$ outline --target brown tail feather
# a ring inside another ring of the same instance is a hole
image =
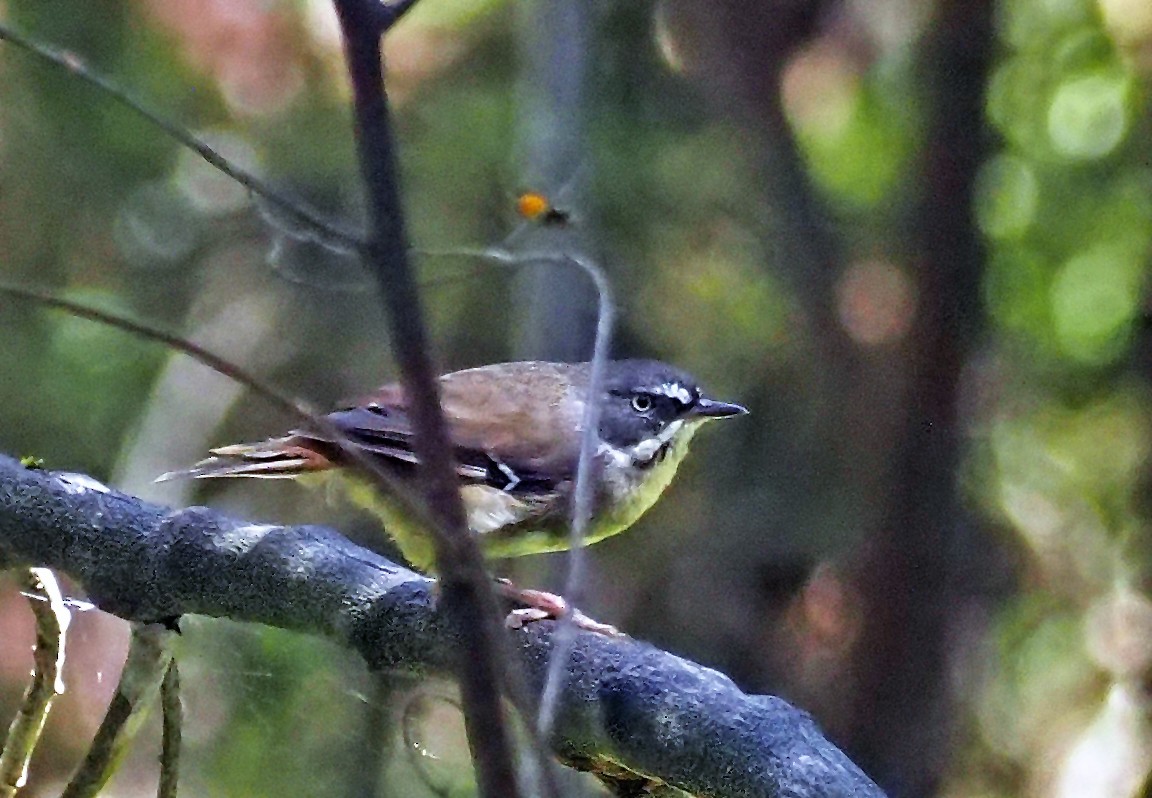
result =
[[[266,478],[291,478],[307,473],[332,467],[332,462],[321,453],[301,445],[294,439],[283,438],[269,440],[254,444],[238,444],[212,449],[213,456],[205,459],[188,468],[165,473],[156,478],[156,483],[185,478],[197,479],[235,477]]]

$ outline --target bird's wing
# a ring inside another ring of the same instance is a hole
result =
[[[457,448],[499,453],[506,466],[526,474],[548,474],[564,479],[574,475],[579,449],[578,429],[583,410],[584,385],[577,366],[549,363],[528,362],[507,364],[459,372],[447,376],[441,381],[444,410]]]
[[[569,371],[575,367],[544,363],[509,363],[455,372],[440,379],[441,399],[461,477],[502,488],[521,483],[546,489],[574,475],[578,450],[576,428],[583,405],[569,401],[572,381]],[[351,407],[329,414],[328,419],[351,439],[375,455],[411,464],[418,461],[412,447],[412,424],[405,395],[398,385],[388,385]]]
[[[441,397],[461,480],[501,488],[549,490],[574,477],[579,449],[577,426],[583,410],[580,366],[531,362],[493,365],[451,373],[440,378]],[[294,430],[286,436],[213,449],[212,456],[188,469],[163,475],[160,480],[188,477],[291,477],[341,466],[348,460],[330,435],[314,430]],[[399,385],[391,384],[325,417],[350,442],[392,468],[406,473],[419,461],[413,447],[413,426],[406,397]]]

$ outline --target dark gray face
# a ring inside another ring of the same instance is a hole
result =
[[[605,442],[617,448],[631,447],[643,440],[654,437],[672,421],[691,418],[714,418],[737,415],[747,412],[742,406],[710,399],[702,394],[694,378],[682,371],[659,361],[645,360],[621,360],[608,363],[605,379],[604,403],[601,410],[600,435]]]

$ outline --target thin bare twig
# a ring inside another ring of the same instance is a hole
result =
[[[593,458],[597,444],[601,402],[589,401],[584,408],[580,451],[570,533],[569,564],[565,582],[564,595],[570,606],[558,629],[537,714],[536,725],[538,734],[546,740],[555,722],[557,702],[562,687],[560,681],[564,674],[574,641],[576,630],[572,608],[578,604],[585,571],[585,555],[583,542],[591,513],[594,486],[590,474]],[[425,254],[440,257],[469,257],[482,258],[504,265],[525,265],[533,263],[550,262],[576,266],[586,273],[596,288],[599,303],[595,341],[588,391],[589,397],[599,397],[602,391],[604,365],[607,361],[615,315],[615,308],[608,279],[601,268],[591,260],[576,255],[541,251],[515,253],[500,247],[426,251]]]
[[[335,0],[353,95],[357,148],[369,206],[368,244],[364,251],[365,265],[377,280],[388,310],[394,348],[410,406],[424,491],[433,520],[433,536],[445,608],[458,625],[469,660],[458,669],[466,728],[481,796],[515,798],[518,788],[501,688],[506,670],[494,596],[477,542],[469,532],[453,465],[449,435],[439,402],[439,388],[430,358],[420,299],[410,265],[393,135],[384,83],[380,39],[396,16],[382,25],[377,0]]]
[[[182,337],[118,315],[58,297],[43,290],[0,283],[0,294],[31,301],[95,322],[108,325],[129,333],[161,344],[186,355],[216,372],[244,386],[273,405],[330,439],[365,475],[388,488],[392,497],[405,504],[406,509],[419,519],[426,519],[426,512],[393,477],[325,417],[305,403],[292,398],[274,386],[227,360]]]
[[[253,173],[242,168],[222,156],[212,147],[180,126],[170,122],[149,109],[110,80],[94,71],[75,53],[54,49],[32,40],[6,25],[0,23],[0,40],[7,41],[47,63],[64,70],[84,81],[154,125],[178,143],[199,155],[212,166],[233,179],[267,203],[275,212],[309,233],[307,237],[322,243],[329,242],[345,251],[356,252],[364,245],[361,237],[355,232],[345,229],[294,199],[275,190]]]
[[[303,403],[288,397],[272,385],[238,367],[230,361],[217,355],[182,337],[121,316],[59,297],[45,290],[28,287],[0,284],[0,294],[30,301],[99,323],[108,325],[132,334],[158,343],[187,355],[216,372],[246,387],[279,409],[310,424],[321,419],[316,411]]]
[[[563,593],[570,606],[559,627],[536,719],[537,732],[546,740],[554,724],[558,696],[562,686],[559,681],[564,674],[575,636],[574,615],[571,609],[578,604],[585,571],[585,555],[583,542],[591,513],[594,486],[590,474],[597,444],[601,402],[588,401],[582,419],[581,443],[570,531],[569,565]],[[579,267],[591,280],[597,290],[599,304],[595,340],[588,390],[589,397],[599,397],[602,392],[604,366],[607,360],[616,310],[609,281],[597,263],[578,255],[545,251],[513,252],[501,247],[424,250],[423,254],[435,257],[465,257],[485,259],[503,265],[513,266],[549,262]]]
[[[114,773],[127,747],[134,739],[158,694],[172,659],[172,641],[176,633],[159,624],[136,624],[133,628],[128,655],[116,690],[94,739],[82,764],[63,792],[61,798],[92,798],[100,792]]]
[[[574,644],[576,631],[574,606],[580,601],[586,567],[585,536],[591,517],[594,496],[593,461],[599,441],[599,425],[602,406],[603,380],[610,346],[615,313],[610,284],[602,269],[596,264],[582,257],[566,256],[562,259],[578,266],[593,280],[598,296],[598,312],[593,355],[590,370],[587,401],[583,412],[580,449],[573,505],[568,570],[564,591],[569,606],[558,627],[537,717],[537,729],[541,737],[547,739],[554,725],[561,685]]]
[[[45,568],[29,568],[24,575],[32,611],[36,619],[37,639],[34,655],[35,666],[32,677],[16,716],[0,749],[0,798],[12,798],[27,782],[29,761],[42,732],[54,698],[65,691],[61,676],[65,658],[65,641],[71,615],[52,572]]]
[[[177,660],[173,657],[169,663],[161,687],[162,727],[162,742],[160,760],[160,776],[157,794],[159,798],[176,798],[178,788],[180,755],[182,747],[182,731],[184,716],[181,698],[179,670]]]

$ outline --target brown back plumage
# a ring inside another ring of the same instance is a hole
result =
[[[467,482],[485,482],[498,485],[513,480],[530,484],[534,480],[550,483],[573,476],[578,455],[578,437],[572,434],[582,414],[588,364],[562,364],[532,361],[496,364],[450,373],[440,378],[441,399],[455,449],[460,475]],[[255,443],[237,444],[211,449],[212,456],[185,470],[166,473],[158,479],[231,477],[288,478],[344,466],[348,459],[328,435],[296,429],[287,435]],[[352,443],[401,475],[409,473],[417,460],[412,447],[412,429],[406,397],[398,384],[388,384],[362,399],[329,414],[326,419]],[[501,452],[498,461],[492,452]]]

